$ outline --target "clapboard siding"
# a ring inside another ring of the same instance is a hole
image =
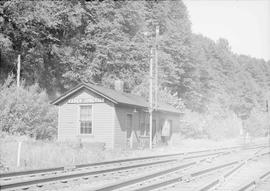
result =
[[[63,105],[59,107],[59,111],[58,116],[59,117],[58,122],[58,140],[62,141],[65,140],[75,139],[74,135],[78,134],[77,133],[77,121],[78,121],[76,113],[77,113],[77,106],[75,105],[67,104],[63,104]]]
[[[113,148],[114,143],[113,142],[114,117],[114,107],[112,104],[108,103],[100,103],[95,105],[94,106],[93,111],[94,115],[93,128],[93,137],[92,141],[99,142],[104,142],[107,149],[108,148]]]
[[[58,140],[63,141],[72,140],[76,140],[80,139],[83,142],[103,142],[107,148],[113,148],[113,142],[114,116],[115,112],[114,110],[114,106],[111,102],[107,101],[103,103],[99,103],[87,104],[88,105],[92,105],[92,128],[93,133],[90,135],[80,135],[80,106],[86,104],[68,104],[68,100],[64,101],[59,107],[58,118],[59,116],[58,123]],[[69,98],[70,99],[76,98],[77,99],[85,99],[89,98],[98,97],[98,96],[91,92],[86,90],[81,90]]]
[[[132,114],[132,128],[134,133],[132,133],[132,138],[130,142],[135,146],[140,136],[140,130],[149,127],[149,113],[143,108],[134,108],[133,106],[120,104],[99,95],[86,88],[82,88],[69,95],[58,103],[59,108],[58,115],[58,140],[62,141],[79,140],[83,142],[100,142],[105,143],[106,148],[125,147],[127,142],[127,114]],[[155,111],[153,114],[153,120],[156,120],[156,140],[159,141],[161,137],[161,130],[164,124],[164,120],[172,120],[173,130],[174,132],[179,129],[179,115],[166,112]],[[80,134],[80,105],[92,105],[92,134]],[[85,104],[86,100],[91,100],[87,102],[97,102]],[[145,136],[145,131],[141,131],[143,136]],[[69,101],[71,99],[75,99],[73,100]]]
[[[134,109],[130,108],[116,106],[115,109],[115,128],[114,137],[115,141],[114,142],[115,147],[122,147],[126,145],[127,141],[127,134],[126,130],[127,122],[127,114],[132,114],[133,124],[133,128],[137,133],[138,136],[140,136],[140,130],[142,123],[146,123],[144,124],[148,126],[149,124],[149,113],[141,111],[134,112]],[[157,136],[159,141],[160,139],[161,133],[161,129],[164,123],[164,120],[172,120],[173,130],[175,133],[179,128],[179,117],[176,115],[164,113],[157,112],[153,112],[153,120],[156,120],[156,132],[158,136]],[[136,143],[136,138],[133,133],[133,139]],[[144,120],[142,119],[145,118]]]

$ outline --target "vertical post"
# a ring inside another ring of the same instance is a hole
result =
[[[21,56],[19,53],[18,57],[17,68],[17,87],[21,86],[20,85],[20,75],[21,61]]]
[[[149,69],[150,74],[149,85],[150,83],[149,96],[149,148],[152,149],[152,118],[153,112],[152,114],[153,110],[153,49],[151,46],[150,53],[150,71]]]
[[[157,111],[158,103],[158,43],[159,29],[159,25],[156,25],[155,38],[155,108]]]
[[[20,163],[21,153],[21,149],[22,141],[19,141],[18,143],[17,156],[17,167],[20,167]]]
[[[269,118],[270,117],[269,114],[269,103],[268,99],[270,98],[267,97],[266,103],[266,107],[267,117]],[[268,136],[269,146],[269,150],[270,148],[270,123],[268,123]]]
[[[133,130],[131,130],[131,134],[129,144],[130,144],[129,146],[132,150],[133,146]]]

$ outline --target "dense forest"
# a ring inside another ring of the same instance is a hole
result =
[[[158,39],[159,87],[159,99],[166,101],[182,109],[191,119],[199,121],[189,130],[183,129],[183,133],[193,136],[200,134],[210,134],[215,127],[201,125],[202,119],[210,125],[215,118],[218,122],[218,126],[224,120],[224,131],[227,119],[250,120],[250,125],[245,127],[252,135],[265,134],[267,125],[265,115],[265,102],[270,90],[270,62],[245,55],[238,55],[232,52],[229,43],[225,38],[214,41],[201,35],[193,34],[187,8],[181,0],[169,1],[116,1],[108,0],[87,2],[83,0],[59,1],[34,1],[13,0],[0,2],[0,84],[7,89],[9,86],[6,81],[17,72],[17,57],[21,54],[21,77],[25,88],[30,87],[36,84],[42,89],[36,91],[44,94],[43,89],[51,99],[80,82],[88,82],[112,87],[114,79],[122,79],[125,83],[126,89],[135,93],[147,96],[150,46],[154,45],[155,28],[158,24],[160,31],[160,35]],[[0,89],[0,109],[7,112],[1,115],[9,116],[12,104],[8,105],[3,96],[13,95]],[[5,122],[0,120],[1,128],[10,131]],[[224,132],[225,137],[232,134]]]

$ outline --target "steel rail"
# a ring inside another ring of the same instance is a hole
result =
[[[238,191],[244,191],[248,190],[252,187],[256,187],[258,183],[259,182],[263,180],[267,177],[270,176],[270,170],[266,172],[259,177],[259,179],[255,180],[253,180],[244,185],[240,186],[241,187],[236,190]]]
[[[132,185],[138,183],[142,181],[148,180],[162,175],[177,171],[178,170],[191,166],[197,164],[196,162],[188,162],[190,163],[183,164],[179,166],[165,170],[155,173],[148,175],[133,179],[126,181],[125,181],[115,184],[100,188],[94,190],[97,191],[109,191],[121,188],[127,186]]]
[[[110,185],[106,187],[96,189],[93,191],[110,191],[128,186],[139,183],[143,181],[152,179],[160,176],[165,175],[169,173],[175,172],[184,168],[184,167],[188,167],[197,164],[196,162],[191,162],[193,163],[188,163],[184,166],[175,167],[170,169],[166,170],[153,174],[145,176],[131,180],[125,182],[117,183],[119,184]],[[136,189],[136,191],[147,191],[156,189],[162,187],[177,183],[178,182],[183,180],[184,176],[181,176],[176,178],[170,179],[166,181],[151,185]],[[230,166],[238,163],[235,161],[233,162],[232,162],[213,167],[206,169],[194,172],[195,173],[190,174],[191,177],[195,177],[209,172],[212,171]]]
[[[214,151],[218,151],[230,149],[235,149],[243,147],[241,146],[237,146],[233,147],[229,147],[214,149],[210,149],[198,151],[194,151],[185,153],[184,152],[178,153],[168,154],[162,155],[158,155],[142,157],[132,158],[116,160],[100,162],[95,163],[81,164],[66,166],[51,168],[38,169],[34,170],[20,171],[5,173],[0,174],[0,178],[8,178],[16,176],[32,175],[37,174],[51,172],[63,171],[67,169],[68,168],[73,167],[73,169],[76,169],[88,167],[98,166],[110,164],[125,162],[137,161],[142,160],[153,159],[169,157],[184,155],[196,154],[206,152]],[[254,145],[255,148],[257,146],[260,147],[260,145]]]
[[[140,183],[141,182],[155,178],[171,173],[178,171],[186,167],[189,167],[197,164],[197,162],[191,162],[184,165],[180,165],[176,167],[175,167],[165,170],[152,174],[144,176],[126,181],[121,182],[116,184],[114,184],[100,188],[93,190],[96,191],[109,191],[117,189],[127,187],[125,186],[129,186]],[[176,177],[178,178],[171,179],[165,182],[158,183],[153,185],[147,186],[143,188],[137,189],[138,190],[142,191],[146,190],[150,190],[154,189],[171,184],[181,181],[183,177]],[[196,172],[189,175],[191,176],[197,176],[202,171],[198,172]],[[225,152],[222,154],[228,154],[231,152]],[[203,159],[199,162],[205,161],[207,159]],[[215,168],[217,167],[213,167],[211,168]]]
[[[61,180],[71,179],[81,177],[93,175],[97,175],[105,173],[113,172],[130,169],[153,165],[158,164],[166,163],[170,162],[177,161],[177,159],[169,159],[171,160],[166,160],[154,162],[140,164],[127,166],[123,167],[114,168],[102,170],[88,172],[84,172],[73,174],[56,176],[45,178],[31,180],[19,182],[11,183],[0,185],[1,190],[6,189],[19,187],[23,187],[44,183],[53,182]],[[220,152],[204,154],[200,155],[190,156],[188,156],[181,159],[188,159],[202,157],[215,155],[223,153],[226,153],[225,151],[221,152],[220,150]],[[171,154],[169,155],[162,155],[162,157],[169,156],[176,156]],[[144,159],[147,158],[147,159],[150,157],[143,157]],[[195,161],[191,164],[196,163]],[[202,152],[204,151],[198,151],[200,152],[198,153]],[[248,148],[251,149],[255,149],[253,148]],[[230,153],[230,152],[227,151],[227,153]],[[259,146],[262,147],[264,146]],[[235,148],[234,146],[233,149]],[[223,149],[218,149],[221,150]],[[191,152],[194,153],[196,152]]]
[[[178,183],[178,182],[183,180],[183,177],[176,177],[178,178],[171,179],[165,182],[161,182],[157,184],[152,185],[142,188],[135,190],[138,191],[146,191],[153,190],[157,188],[164,187],[173,184]],[[238,161],[233,161],[235,162],[232,162],[220,165],[213,167],[198,171],[195,172],[190,174],[190,177],[195,177],[203,175],[213,171],[221,169],[227,167],[232,166],[238,163]]]
[[[56,176],[45,178],[37,179],[26,181],[11,183],[0,185],[0,188],[1,190],[11,188],[19,187],[23,186],[27,186],[35,184],[46,183],[54,181],[63,180],[74,178],[82,177],[84,176],[97,175],[105,173],[113,172],[123,170],[131,169],[136,168],[153,165],[177,161],[177,159],[172,159],[168,160],[154,162],[141,164],[133,165],[122,167],[108,169],[95,171],[79,173],[73,174]]]
[[[202,187],[197,190],[199,191],[207,191],[214,188],[216,186],[222,181],[221,178],[217,178],[219,179],[213,179],[215,180],[211,181]],[[240,164],[236,166],[235,167],[224,174],[224,178],[226,178],[235,172],[242,167],[245,163],[244,162],[240,162],[242,163],[238,163]]]
[[[264,156],[265,155],[270,154],[270,152],[266,152],[259,154],[258,155],[256,151],[256,155],[252,157],[249,158],[245,161],[240,162],[239,165],[238,165],[224,174],[222,177],[222,178],[215,179],[212,181],[211,181],[196,191],[207,191],[212,189],[218,185],[224,180],[221,179],[226,179],[242,167],[250,160],[251,160],[256,157],[260,156]],[[238,191],[243,191],[253,185],[257,183],[256,182],[255,180],[245,185],[244,185],[242,189],[245,189],[243,190],[239,189]],[[269,171],[260,177],[261,178],[263,178],[269,175],[270,175],[270,171]]]
[[[175,167],[168,170],[163,171],[154,174],[141,177],[111,185],[93,190],[96,191],[109,191],[117,189],[127,187],[125,186],[130,186],[138,183],[158,177],[162,175],[166,175],[166,174],[180,170],[182,168]],[[193,172],[188,175],[191,177],[195,177],[203,175],[216,170],[231,166],[236,165],[242,162],[242,160],[237,160],[230,162],[216,166],[201,170]],[[162,187],[177,183],[180,181],[182,181],[184,177],[180,175],[180,177],[170,179],[166,181],[151,185],[136,189],[136,191],[147,191],[156,189]],[[218,179],[210,183],[214,185],[218,184],[220,180]],[[248,160],[249,160],[254,157],[250,157],[252,158],[248,158]],[[260,155],[264,155],[266,153],[264,153]],[[228,173],[225,174],[228,176]],[[188,165],[191,166],[192,164]],[[236,167],[239,168],[239,166]]]
[[[13,183],[9,183],[0,185],[0,188],[3,189],[14,188],[16,187],[27,186],[35,184],[46,183],[54,181],[63,180],[81,177],[85,176],[96,175],[124,170],[131,169],[133,169],[141,167],[154,165],[158,164],[162,164],[170,162],[175,162],[179,159],[168,159],[170,160],[165,160],[140,164],[132,165],[121,167],[106,169],[88,172],[80,172],[75,174],[63,175],[56,176],[45,178],[31,180],[18,182]],[[226,152],[224,151],[219,151],[221,152],[212,153],[197,155],[193,156],[194,158],[209,156],[220,154]],[[192,156],[187,156],[189,157],[183,157],[182,160],[189,159],[193,158],[192,157]]]
[[[178,161],[178,159],[168,159],[170,160],[165,160],[154,162],[139,164],[135,165],[131,165],[123,167],[114,168],[101,170],[95,171],[78,173],[74,174],[56,176],[45,178],[31,180],[12,183],[8,183],[6,184],[0,185],[1,190],[12,188],[23,187],[44,183],[43,184],[50,182],[55,182],[55,181],[71,179],[81,177],[87,176],[96,175],[124,170],[133,169],[141,167],[159,164],[162,164],[170,162]],[[227,151],[219,151],[219,152],[204,154],[192,156],[183,157],[181,160],[196,158],[210,156],[226,153],[231,153]],[[192,164],[196,164],[196,162],[192,162]]]

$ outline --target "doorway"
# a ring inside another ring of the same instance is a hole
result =
[[[127,117],[126,120],[127,118],[126,122],[127,134],[127,138],[130,138],[131,137],[132,129],[132,114],[127,114]]]

